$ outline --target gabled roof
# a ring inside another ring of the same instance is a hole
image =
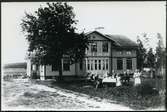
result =
[[[6,64],[5,63],[4,68],[26,68],[27,67],[27,63],[25,62],[21,62],[23,63],[14,63]]]
[[[119,45],[121,47],[137,47],[137,44],[133,41],[128,38],[128,37],[121,35],[104,35],[107,37],[112,40],[116,42],[118,46]]]
[[[86,35],[88,35],[92,33],[96,33],[114,42],[115,45],[121,47],[137,47],[137,44],[133,41],[128,38],[128,37],[121,35],[111,35],[107,34],[105,35],[97,31],[90,31],[92,32],[87,32]]]

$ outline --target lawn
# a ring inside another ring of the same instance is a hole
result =
[[[59,87],[77,92],[83,93],[89,95],[93,97],[98,97],[102,99],[106,99],[110,100],[115,101],[119,104],[122,104],[132,108],[132,109],[141,110],[151,108],[155,108],[166,105],[165,104],[165,95],[166,89],[165,84],[165,80],[161,79],[142,78],[142,84],[138,86],[133,86],[133,81],[131,81],[129,85],[117,87],[103,87],[97,89],[97,91],[93,85],[93,84],[83,81],[71,81],[67,82],[59,83],[55,81],[52,82],[51,85],[47,85],[53,87],[59,86],[57,87]],[[37,82],[40,83],[41,81]]]

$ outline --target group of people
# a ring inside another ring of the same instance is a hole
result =
[[[99,85],[102,84],[104,78],[106,78],[110,77],[114,79],[116,79],[116,86],[120,86],[125,83],[129,83],[131,77],[129,76],[132,75],[134,76],[131,78],[134,78],[134,84],[135,86],[139,84],[141,84],[141,78],[140,80],[141,72],[139,70],[135,70],[135,72],[133,74],[129,72],[131,71],[128,70],[122,74],[116,73],[113,71],[112,70],[112,74],[108,74],[107,72],[101,76],[99,74],[95,73],[89,73],[89,79],[93,82],[95,82],[95,86],[97,89]]]

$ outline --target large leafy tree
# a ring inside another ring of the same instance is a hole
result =
[[[138,38],[137,41],[138,46],[137,53],[137,68],[141,70],[144,66],[144,64],[146,57],[146,50],[143,45],[142,41]]]
[[[49,64],[50,65],[54,64],[58,65],[60,79],[62,79],[62,62],[61,60],[66,56],[70,60],[71,64],[79,61],[83,58],[85,54],[85,50],[87,47],[88,43],[88,39],[84,34],[84,33],[79,34],[75,32],[76,28],[75,26],[77,22],[77,20],[75,20],[75,15],[73,12],[73,7],[68,5],[67,3],[58,2],[56,3],[47,3],[47,7],[42,7],[42,6],[33,14],[31,14],[25,13],[25,18],[22,19],[22,23],[21,24],[23,32],[26,34],[26,39],[28,40],[29,44],[29,48],[28,50],[31,57],[34,63],[39,64],[45,65]]]

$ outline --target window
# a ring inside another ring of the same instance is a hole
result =
[[[91,46],[91,52],[97,52],[97,43],[92,43]]]
[[[108,42],[103,42],[102,46],[103,52],[108,52]]]
[[[97,70],[97,60],[95,60],[95,70]]]
[[[132,59],[127,59],[127,69],[132,69]]]
[[[123,68],[123,60],[121,59],[117,59],[117,70],[122,70]]]
[[[66,59],[64,59],[63,62],[63,70],[66,71],[70,71],[70,60]]]
[[[127,51],[126,53],[127,55],[131,55],[131,51]]]
[[[108,70],[108,59],[106,59],[106,70]]]
[[[52,65],[52,71],[58,71],[58,66],[56,65]]]
[[[87,64],[88,66],[87,65],[88,68],[86,69],[90,70],[90,63],[89,62],[91,61],[87,60]]]
[[[99,60],[99,70],[101,70],[101,60]]]
[[[93,70],[93,60],[91,60],[91,70]]]
[[[123,55],[122,51],[117,51],[117,54],[121,55],[122,53]]]
[[[105,60],[103,60],[103,70],[105,70]]]
[[[83,61],[81,59],[80,64],[80,70],[84,69],[83,68]]]

